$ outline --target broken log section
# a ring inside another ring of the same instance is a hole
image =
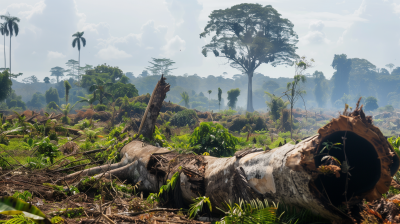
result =
[[[180,172],[179,181],[173,192],[174,196],[173,205],[179,208],[191,205],[193,198],[203,195],[210,198],[213,207],[223,207],[223,203],[236,202],[240,200],[265,199],[276,202],[283,202],[287,205],[306,208],[326,218],[333,220],[348,219],[348,215],[337,208],[344,205],[348,207],[360,202],[364,199],[371,201],[379,198],[388,191],[393,175],[399,170],[399,159],[391,146],[378,128],[372,125],[372,117],[366,117],[358,103],[356,109],[350,113],[346,112],[320,129],[317,135],[308,138],[295,145],[289,144],[267,151],[253,149],[238,153],[234,157],[220,158],[209,156],[176,153],[165,148],[161,148],[146,144],[140,141],[133,141],[123,147],[120,153],[122,160],[116,164],[100,166],[83,171],[82,175],[99,175],[95,178],[116,176],[121,180],[126,180],[131,183],[141,182],[138,191],[158,192],[160,187],[176,172]],[[81,174],[81,171],[67,176],[68,180]],[[150,124],[149,116],[146,116],[146,124]],[[158,114],[150,110],[150,114]]]

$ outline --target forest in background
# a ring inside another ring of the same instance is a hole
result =
[[[378,68],[366,59],[350,58],[343,54],[335,55],[332,65],[337,70],[330,80],[325,78],[325,74],[319,70],[306,74],[306,82],[301,84],[306,93],[303,97],[307,108],[319,110],[332,110],[341,109],[346,104],[354,105],[361,96],[364,100],[369,97],[374,101],[376,98],[377,105],[387,110],[400,107],[400,67],[393,68],[393,64],[388,64],[388,68]],[[247,97],[247,74],[237,74],[230,78],[224,77],[225,74],[201,77],[195,73],[193,75],[185,74],[181,76],[167,75],[167,79],[172,87],[165,100],[185,106],[181,93],[186,92],[189,98],[189,107],[200,111],[219,110],[218,95],[218,88],[222,89],[221,109],[228,109],[227,91],[238,88],[241,94],[237,97],[236,110],[245,112]],[[145,70],[140,74],[135,75],[129,71],[125,73],[117,67],[103,64],[86,70],[80,88],[74,76],[69,77],[68,81],[72,84],[70,102],[74,103],[80,100],[79,96],[88,98],[92,96],[89,90],[90,85],[95,84],[97,78],[124,86],[130,83],[134,85],[125,86],[132,92],[130,97],[151,93],[156,83],[160,78],[160,74],[155,74]],[[60,106],[65,103],[65,91],[64,82],[54,80],[46,82],[41,82],[34,76],[30,76],[19,82],[13,79],[12,89],[16,92],[8,97],[0,106],[1,109],[38,109],[45,108],[49,102],[46,98],[46,93],[50,88],[57,89]],[[269,92],[280,98],[287,89],[286,85],[293,79],[284,77],[272,78],[267,74],[255,73],[253,79],[253,99],[254,109],[260,111],[268,111],[266,102],[271,100],[265,92]],[[295,107],[304,109],[304,104],[302,100],[296,102]],[[58,77],[66,78],[64,70]],[[77,109],[85,104],[78,104]],[[374,105],[371,109],[378,109]]]

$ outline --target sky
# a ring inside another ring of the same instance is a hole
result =
[[[65,0],[0,0],[0,14],[9,14],[20,18],[18,37],[12,36],[11,60],[13,73],[23,73],[19,80],[35,74],[40,80],[50,75],[50,68],[58,66],[66,68],[65,63],[70,59],[78,60],[78,49],[72,47],[73,34],[79,31],[83,31],[88,44],[81,51],[81,66],[105,64],[117,66],[125,72],[133,72],[136,77],[148,66],[151,58],[169,58],[176,62],[172,75],[195,74],[204,77],[211,75],[218,76],[226,72],[226,77],[230,77],[241,72],[230,67],[226,59],[211,56],[205,57],[201,54],[201,49],[210,39],[198,38],[208,21],[208,17],[213,10],[224,9],[244,2],[271,5],[285,18],[289,19],[294,25],[294,31],[298,34],[299,40],[297,54],[315,59],[314,67],[307,71],[312,74],[315,70],[322,71],[328,79],[335,72],[331,66],[334,55],[344,53],[350,58],[365,58],[380,68],[390,63],[400,66],[400,57],[396,57],[400,51],[400,0],[269,0],[261,1],[229,0]],[[294,67],[262,65],[255,71],[271,77],[293,77]],[[0,67],[4,67],[4,37],[0,37]],[[5,42],[7,67],[9,67],[9,37],[6,37]]]

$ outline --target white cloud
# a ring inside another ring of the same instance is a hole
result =
[[[309,24],[309,27],[310,31],[304,36],[299,38],[301,44],[307,45],[310,44],[329,44],[330,42],[331,41],[327,39],[323,31],[323,29],[325,25],[323,21],[319,20],[318,21],[314,21]]]
[[[183,52],[185,49],[186,42],[177,35],[175,36],[167,42],[167,43],[162,49],[164,50],[165,54],[165,55],[169,57],[174,55],[178,52]]]
[[[64,58],[67,57],[63,54],[59,52],[53,51],[48,51],[47,57],[50,59],[57,59]],[[36,53],[35,51],[34,53]]]
[[[122,50],[120,50],[111,45],[106,48],[102,49],[95,55],[101,59],[106,60],[114,59],[114,60],[118,59],[122,59],[131,57],[133,56],[129,54]]]
[[[315,31],[321,31],[325,26],[324,22],[320,20],[312,22],[311,22],[309,26],[309,29]]]

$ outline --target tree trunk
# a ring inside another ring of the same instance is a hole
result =
[[[254,110],[253,106],[252,91],[252,84],[253,72],[249,72],[248,75],[248,88],[247,105],[247,111],[249,112],[253,112]]]
[[[5,34],[4,36],[4,69],[6,69],[6,58],[5,45]]]
[[[293,118],[292,111],[293,113],[293,108],[291,105],[290,117],[290,121],[291,123],[290,128],[291,128],[290,132],[291,136],[291,140],[293,140],[293,134],[292,136],[293,130]]]
[[[167,92],[169,91],[170,85],[164,81],[167,79],[162,76],[160,80],[158,82],[152,94],[148,104],[139,129],[138,133],[144,137],[149,138],[147,139],[152,139],[152,135],[153,135],[157,117],[158,117],[160,111]]]
[[[362,110],[357,107],[355,111],[341,116],[319,129],[317,135],[310,137],[295,145],[289,144],[267,151],[260,149],[251,149],[227,158],[188,154],[179,154],[170,150],[149,145],[140,141],[134,141],[124,146],[120,153],[122,159],[120,163],[92,168],[84,171],[81,175],[93,175],[98,174],[95,178],[116,176],[122,181],[126,180],[131,183],[141,182],[137,191],[158,192],[160,187],[176,172],[180,172],[179,181],[173,192],[173,202],[176,207],[186,207],[192,203],[192,199],[203,195],[210,198],[214,211],[218,211],[216,207],[223,208],[223,203],[236,202],[240,200],[265,199],[276,202],[282,202],[290,206],[306,208],[317,214],[329,219],[339,221],[348,218],[347,214],[337,208],[346,204],[350,207],[362,203],[363,198],[369,201],[381,198],[388,190],[393,176],[399,169],[399,159],[392,147],[377,127],[373,126],[371,117],[366,117]],[[347,178],[348,173],[337,166],[338,171],[330,172],[323,171],[322,166],[329,167],[336,167],[333,159],[320,160],[325,154],[320,154],[326,142],[342,142],[343,136],[345,140],[345,148],[328,151],[343,164],[345,159],[351,168],[349,171],[352,175]],[[65,180],[70,180],[79,176],[81,171],[67,176]],[[150,117],[154,118],[153,127],[156,119],[150,114],[142,120],[150,123]],[[170,86],[164,83],[164,88],[157,87],[155,91],[166,89]],[[163,98],[157,97],[148,107],[152,107],[153,103]]]
[[[10,69],[9,67],[10,72],[9,77],[10,75],[10,82],[11,80],[12,75],[11,70],[11,30],[10,33],[10,50],[9,48],[10,52],[9,51],[10,55],[10,60],[9,58],[10,64]],[[10,88],[10,95],[12,92],[12,88]]]

